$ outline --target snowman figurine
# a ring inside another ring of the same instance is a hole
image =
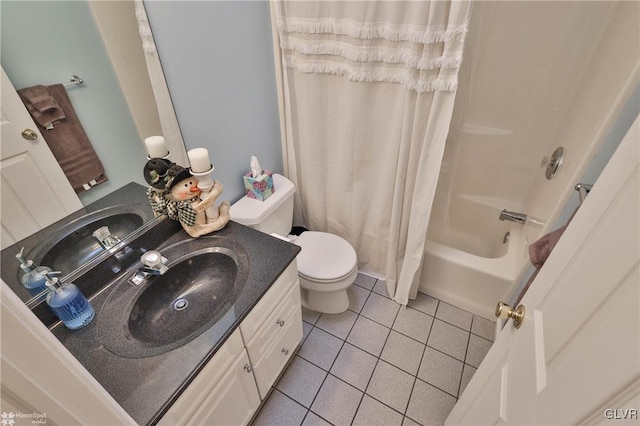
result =
[[[167,213],[167,200],[165,196],[167,193],[166,185],[169,178],[168,171],[173,163],[166,159],[157,158],[153,158],[148,160],[144,167],[143,172],[145,180],[150,186],[146,192],[148,198],[155,217],[162,215]]]
[[[201,191],[198,187],[198,179],[190,174],[189,170],[174,163],[168,170],[167,192],[165,196],[167,200],[167,213],[170,218],[179,221],[186,232],[194,238],[222,229],[230,219],[229,211],[230,205],[228,201],[221,203],[218,208],[218,217],[208,223],[205,210],[212,206],[223,191],[221,182],[215,181],[211,192],[206,195],[204,199],[200,199]]]

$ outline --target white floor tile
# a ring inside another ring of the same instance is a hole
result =
[[[296,356],[278,382],[276,388],[305,407],[309,407],[321,386],[327,374],[327,373],[318,367],[301,358]]]
[[[316,327],[314,327],[299,350],[298,355],[303,358],[327,371],[329,370],[340,350],[344,342],[340,339]]]
[[[403,415],[378,401],[365,394],[353,422],[353,426],[395,426],[393,425],[402,426]]]
[[[346,343],[342,348],[330,371],[334,375],[346,382],[363,391],[365,390],[370,379],[377,362],[377,358],[370,354],[348,343]]]
[[[278,391],[274,390],[253,423],[254,426],[264,426],[271,425],[275,426],[288,425],[300,425],[304,419],[307,409]]]
[[[404,426],[421,426],[420,424],[405,416],[402,424]]]
[[[467,364],[464,364],[461,383],[459,392],[458,397],[459,398],[475,373],[477,369]]]
[[[473,315],[473,322],[471,330],[472,333],[491,341],[494,341],[496,326],[496,321],[490,321],[477,315]]]
[[[464,361],[470,333],[459,328],[439,320],[435,319],[431,333],[428,340],[427,345],[451,356],[461,361]]]
[[[443,353],[429,347],[427,347],[418,373],[418,378],[452,395],[457,397],[460,382],[463,370],[463,362]]]
[[[456,307],[451,305],[444,302],[440,302],[435,317],[439,319],[461,328],[468,331],[471,329],[473,315],[469,312]]]
[[[478,368],[480,364],[486,355],[488,351],[492,345],[492,342],[477,336],[473,334],[471,334],[466,358],[465,362],[470,365],[474,367]]]
[[[350,333],[346,340],[355,346],[372,354],[377,357],[380,355],[390,330],[390,329],[369,319],[362,316],[359,316]]]
[[[392,326],[401,305],[390,299],[375,293],[372,293],[369,297],[361,312],[362,315],[383,325],[390,328]]]
[[[303,321],[304,321],[312,325],[314,325],[320,317],[321,313],[307,309],[303,307],[302,308],[302,315]]]
[[[427,314],[431,316],[435,316],[437,308],[439,301],[432,297],[422,293],[418,292],[416,299],[409,300],[408,306],[412,308]]]
[[[328,422],[317,415],[311,411],[308,411],[306,416],[302,424],[302,426],[333,426]]]
[[[361,400],[363,393],[350,385],[329,374],[319,392],[311,407],[311,410],[334,425],[347,425],[351,424]]]
[[[415,379],[415,377],[401,370],[396,367],[381,360],[378,363],[367,388],[366,393],[371,396],[403,414],[407,406]]]
[[[415,384],[413,392],[407,409],[406,416],[424,425],[443,425],[446,418],[455,404],[456,398],[418,379]]]
[[[392,328],[397,331],[423,343],[426,343],[432,326],[433,318],[430,316],[414,309],[402,307],[399,311]]]
[[[303,333],[302,342],[304,342],[304,341],[309,334],[313,328],[313,325],[310,324],[304,321],[302,323],[303,329]]]
[[[348,295],[350,303],[349,309],[354,312],[359,313],[362,309],[367,299],[371,293],[371,291],[357,285],[351,285],[347,290]]]
[[[413,375],[416,375],[420,366],[421,360],[425,347],[425,345],[404,335],[392,330],[384,347],[380,358],[397,367]]]
[[[386,281],[380,280],[378,280],[372,290],[374,292],[385,297],[386,298],[390,298],[387,289]]]
[[[358,285],[369,290],[372,290],[376,283],[377,279],[373,277],[366,275],[358,273],[358,274],[354,282],[354,284]]]
[[[354,312],[348,310],[339,314],[322,314],[315,326],[341,339],[345,340],[359,315]]]

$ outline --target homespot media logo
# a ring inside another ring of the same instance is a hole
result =
[[[0,415],[0,425],[5,426],[9,426],[27,424],[47,424],[46,417],[47,417],[45,413],[26,413],[2,412]]]

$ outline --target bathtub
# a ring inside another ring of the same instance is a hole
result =
[[[501,221],[497,218],[503,207],[501,201],[481,197],[462,195],[455,199],[447,210],[449,215],[434,215],[430,223],[420,283],[419,291],[488,319],[494,319],[494,310],[498,301],[508,302],[528,264],[526,229],[524,225]]]

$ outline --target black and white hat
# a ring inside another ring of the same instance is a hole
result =
[[[157,158],[153,158],[148,160],[144,167],[143,172],[146,182],[155,189],[165,190],[169,179],[168,171],[174,163],[166,159]]]
[[[192,176],[189,170],[185,168],[174,163],[167,171],[168,177],[166,188],[167,191],[171,190],[176,184],[185,179],[193,177]]]

